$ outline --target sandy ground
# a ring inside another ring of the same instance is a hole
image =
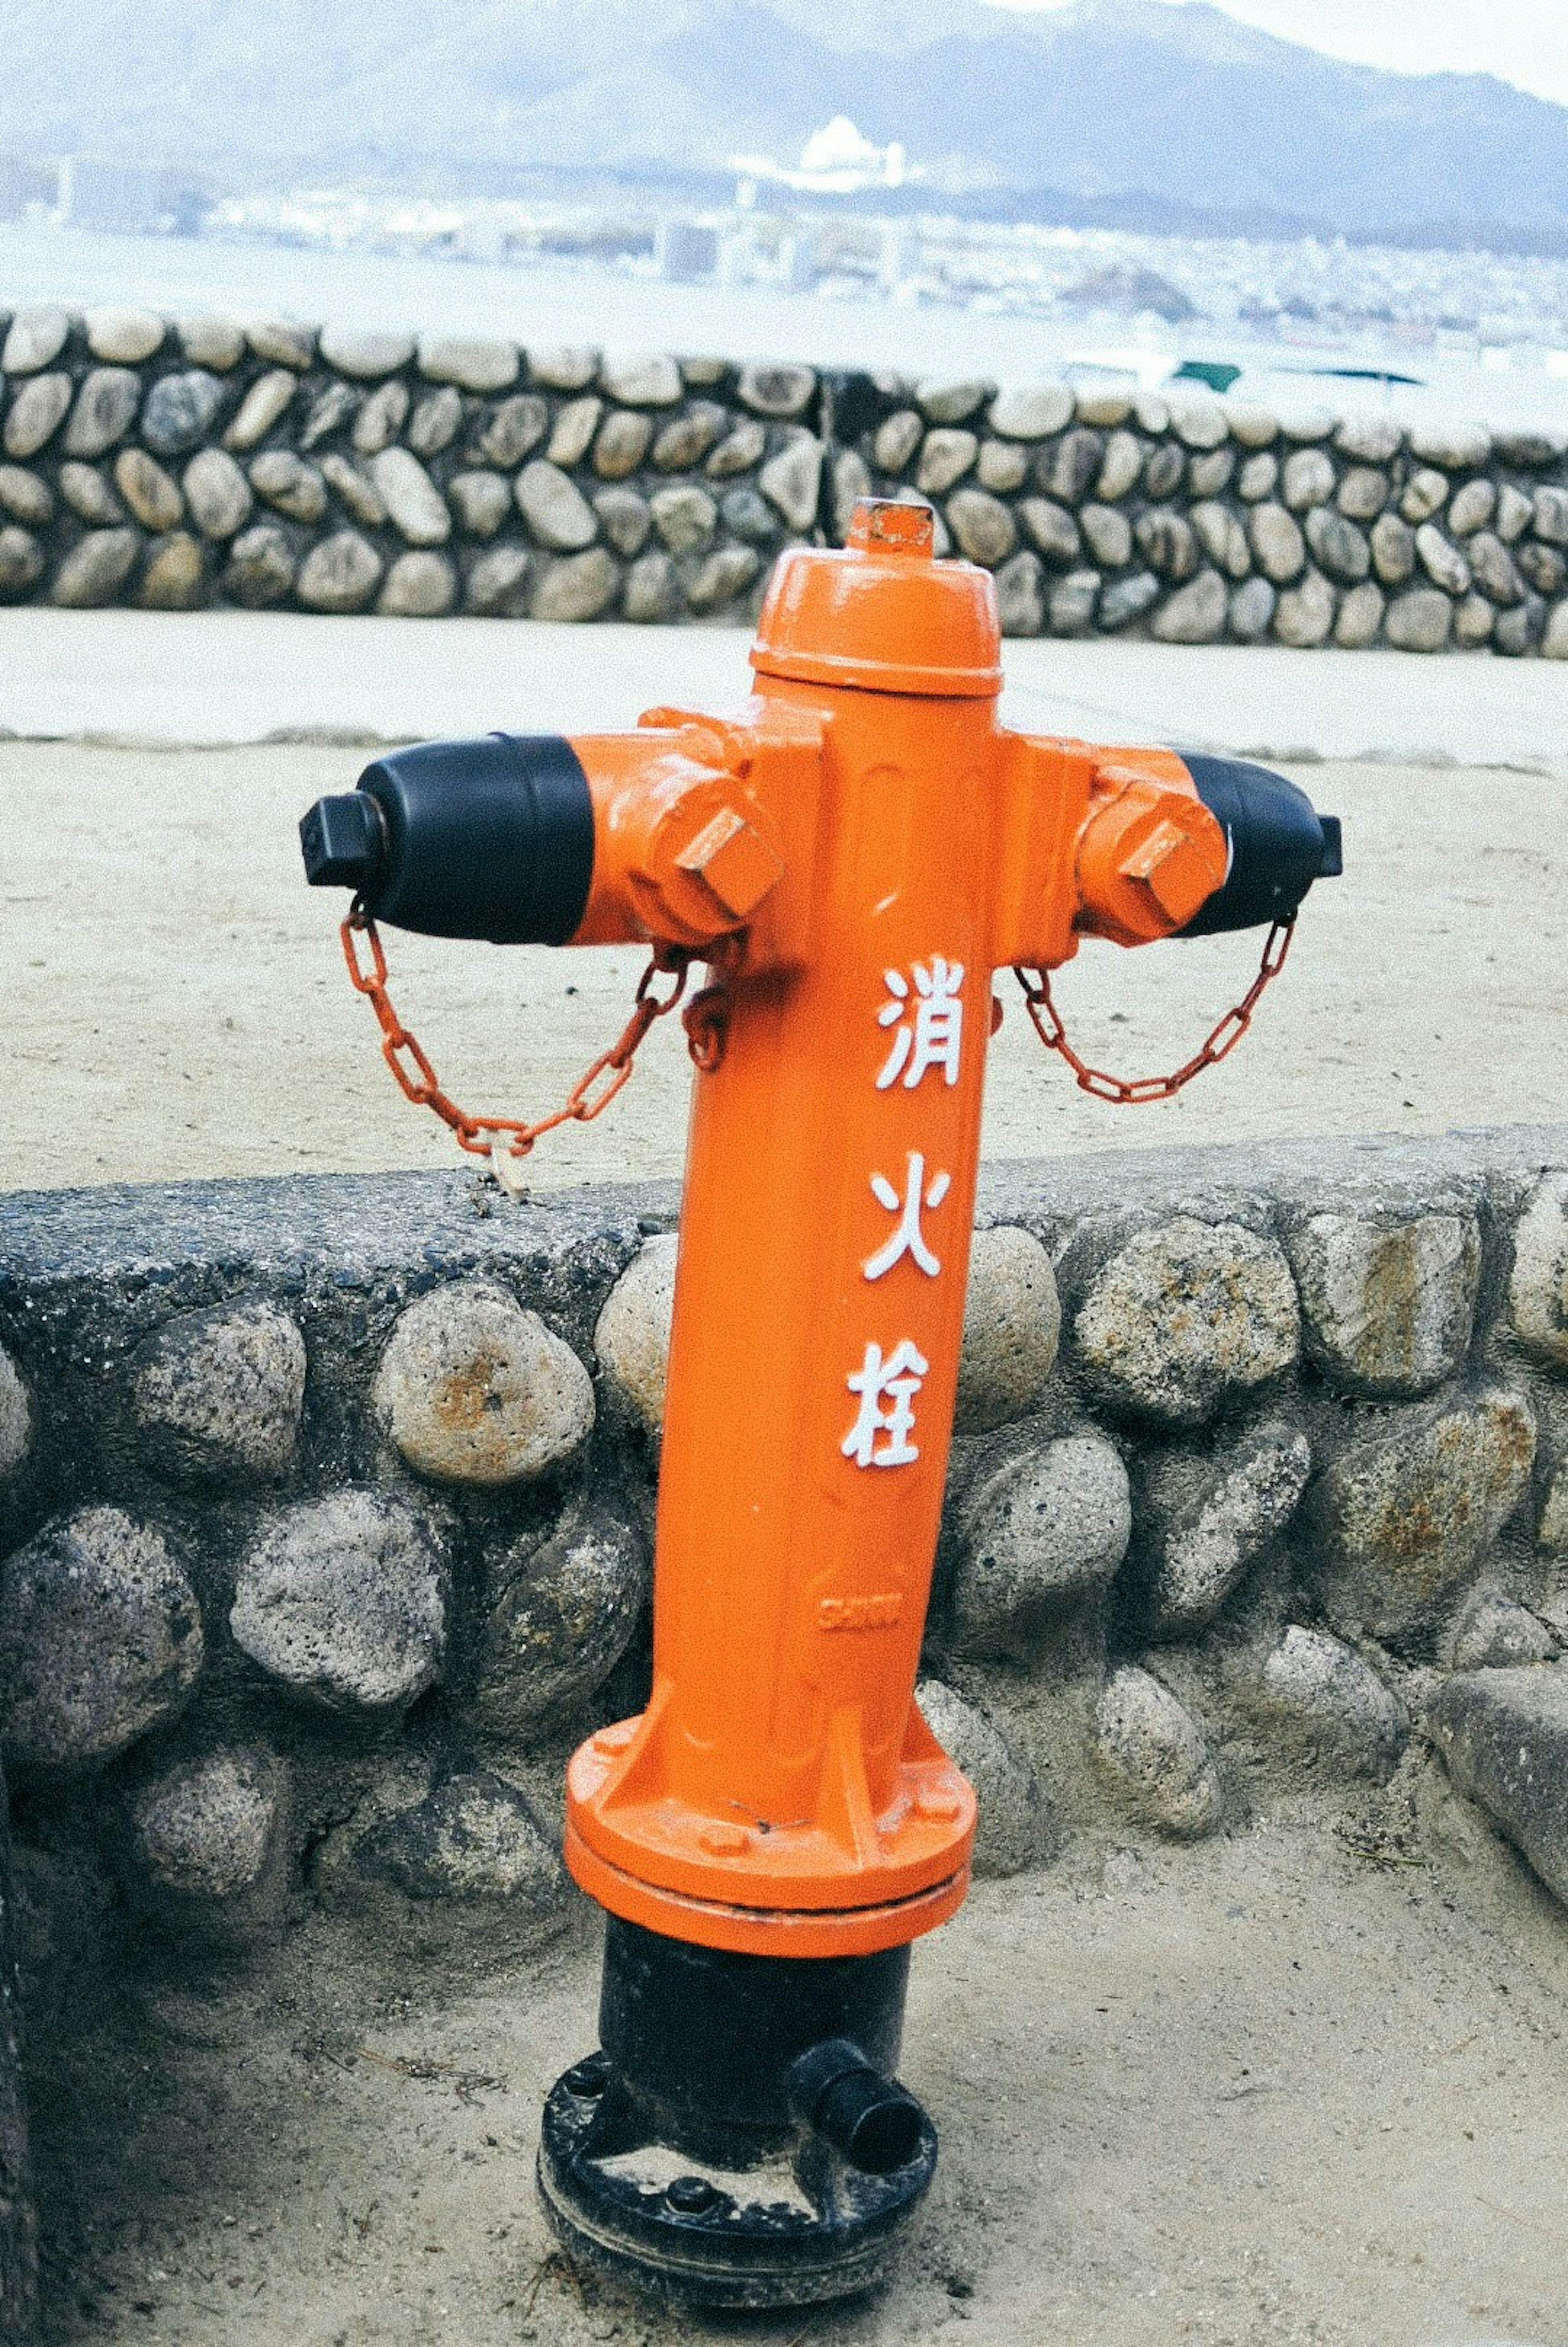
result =
[[[0,1186],[24,1189],[107,1181],[443,1165],[455,1154],[436,1121],[403,1103],[381,1061],[370,1008],[351,992],[334,935],[341,900],[304,887],[294,834],[298,815],[319,794],[351,786],[365,753],[318,745],[155,750],[0,741],[0,966],[6,977]],[[1568,780],[1502,771],[1316,764],[1292,770],[1318,802],[1344,820],[1348,874],[1310,898],[1288,968],[1237,1055],[1173,1103],[1130,1112],[1088,1100],[1037,1046],[1010,979],[999,983],[1008,1017],[993,1051],[984,1146],[993,1156],[1257,1138],[1300,1131],[1439,1130],[1557,1113],[1568,1057]],[[633,952],[498,948],[397,937],[390,938],[397,1005],[465,1106],[529,1115],[553,1105],[622,1025],[641,964]],[[1238,936],[1130,954],[1090,943],[1057,992],[1074,1036],[1098,1064],[1142,1074],[1180,1063],[1251,979],[1257,941]],[[633,1085],[602,1121],[554,1134],[535,1157],[537,1186],[679,1172],[690,1072],[674,1025],[650,1037]]]
[[[365,2008],[287,1962],[212,2004],[150,2002],[113,2014],[68,2049],[40,2049],[39,2154],[55,2215],[46,2249],[53,2347],[141,2339],[166,2347],[492,2347],[749,2339],[761,2347],[881,2347],[967,2338],[976,2347],[1165,2347],[1165,2342],[1424,2347],[1506,2340],[1557,2347],[1568,2335],[1568,2109],[1563,2091],[1568,1934],[1543,1891],[1451,1799],[1429,1762],[1423,1832],[1392,1840],[1378,1804],[1353,1829],[1303,1806],[1197,1849],[1083,1843],[1047,1874],[977,1890],[959,1920],[917,1952],[903,2075],[940,2119],[943,2157],[921,2236],[884,2294],[845,2310],[734,2324],[670,2317],[570,2273],[552,2253],[530,2180],[542,2092],[590,2039],[596,1958],[585,1927],[540,1971],[443,1997],[438,2009]]]

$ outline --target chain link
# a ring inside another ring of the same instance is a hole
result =
[[[1245,998],[1218,1021],[1197,1053],[1171,1075],[1126,1080],[1090,1067],[1070,1044],[1052,996],[1048,973],[1015,966],[1014,973],[1023,992],[1029,1015],[1044,1044],[1065,1061],[1081,1089],[1104,1101],[1119,1105],[1142,1104],[1172,1098],[1198,1075],[1226,1058],[1246,1033],[1262,995],[1285,965],[1294,931],[1295,918],[1275,923],[1266,942],[1258,972]]]
[[[654,1022],[675,1009],[684,995],[691,957],[680,948],[657,948],[638,983],[632,1014],[616,1042],[597,1057],[572,1088],[561,1108],[535,1122],[471,1113],[462,1109],[443,1088],[427,1053],[400,1019],[389,997],[386,956],[373,918],[356,903],[340,930],[352,986],[371,1001],[382,1031],[382,1053],[406,1098],[415,1105],[428,1107],[447,1125],[464,1152],[490,1159],[499,1179],[513,1172],[543,1135],[569,1122],[587,1122],[600,1115],[629,1079],[637,1050]],[[697,997],[687,1015],[688,1019],[708,996],[721,991],[714,986]],[[654,991],[660,974],[674,980],[665,995]],[[364,938],[372,958],[366,968],[358,942]]]

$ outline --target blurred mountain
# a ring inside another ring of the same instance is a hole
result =
[[[222,185],[266,177],[437,176],[447,185],[541,169],[673,176],[722,173],[738,151],[792,161],[811,131],[841,112],[878,144],[901,140],[928,192],[1008,210],[1149,227],[1311,228],[1328,233],[1553,242],[1568,233],[1568,111],[1485,76],[1404,77],[1346,64],[1241,26],[1204,1],[1085,0],[1058,12],[1032,15],[964,0],[73,0],[69,9],[0,0],[0,151],[80,153],[206,167]]]

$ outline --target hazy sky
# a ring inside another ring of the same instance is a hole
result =
[[[1541,95],[1568,104],[1568,0],[1216,0],[1227,15],[1276,34],[1355,60],[1408,71],[1489,71]],[[1065,0],[1005,0],[1005,5],[1065,5]]]

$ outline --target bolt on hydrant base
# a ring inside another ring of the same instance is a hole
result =
[[[952,1436],[995,971],[1058,969],[1089,935],[1124,946],[1261,923],[1287,929],[1312,882],[1339,870],[1339,832],[1290,784],[1251,767],[1030,736],[999,724],[1000,641],[993,580],[970,564],[936,560],[928,507],[861,506],[843,550],[794,548],[779,560],[759,621],[754,695],[729,717],[657,708],[628,734],[426,745],[377,761],[351,801],[323,801],[302,827],[311,877],[354,888],[356,915],[445,936],[651,947],[665,969],[707,962],[658,1487],[652,1695],[643,1713],[591,1736],[568,1767],[565,1855],[572,1875],[608,1914],[600,2054],[565,2074],[547,2107],[539,2176],[551,2221],[577,2251],[665,2291],[720,2306],[806,2303],[865,2288],[929,2185],[937,2149],[930,2120],[894,2079],[910,1943],[952,1915],[967,1889],[975,1799],[913,1702]],[[373,1001],[403,1088],[463,1129],[524,1132],[500,1120],[462,1120],[389,1007],[378,950]]]

